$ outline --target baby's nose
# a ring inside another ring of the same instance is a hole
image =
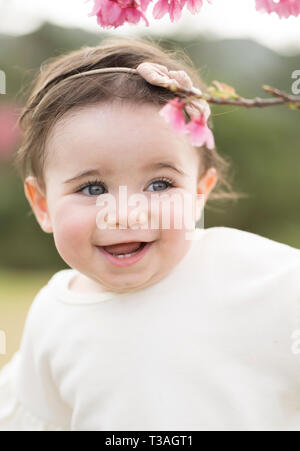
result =
[[[147,225],[148,221],[148,211],[143,207],[136,207],[128,206],[126,210],[124,207],[117,211],[118,212],[114,211],[108,212],[106,220],[107,220],[107,224],[111,227],[115,226],[116,227],[128,228],[141,227]]]
[[[99,228],[98,220],[102,222],[100,228],[131,228],[147,228],[148,224],[149,215],[147,198],[141,198],[128,199],[112,198],[107,194],[102,194],[97,201],[97,205],[100,209],[97,214],[97,218],[96,221]]]

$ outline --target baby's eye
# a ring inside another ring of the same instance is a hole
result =
[[[96,181],[89,181],[77,189],[76,193],[81,193],[88,196],[98,196],[105,193],[106,191],[105,187],[103,183],[104,182]],[[155,180],[148,186],[153,186],[153,189],[150,191],[160,191],[165,190],[171,186],[174,186],[173,180],[165,178]]]
[[[105,189],[102,183],[96,182],[88,182],[88,183],[81,187],[77,192],[78,192],[82,193],[88,196],[98,196],[105,193],[104,192]]]
[[[159,191],[164,190],[171,186],[174,186],[172,180],[167,179],[165,178],[161,178],[163,179],[159,179],[152,182],[149,186],[154,185],[152,186],[159,189],[153,189],[153,191]],[[151,189],[150,191],[152,191]]]

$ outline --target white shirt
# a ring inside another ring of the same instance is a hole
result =
[[[169,275],[155,284],[133,293],[81,293],[72,291],[68,288],[70,280],[78,273],[73,268],[57,272],[37,295],[32,304],[27,317],[20,348],[11,361],[0,372],[0,430],[172,431],[300,430],[300,250],[249,232],[227,227],[214,227],[206,229],[197,229],[199,240],[192,241],[192,248]]]

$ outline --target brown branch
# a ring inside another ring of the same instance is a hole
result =
[[[189,101],[195,98],[203,99],[212,104],[224,105],[239,106],[248,108],[259,107],[266,107],[278,105],[282,105],[287,104],[291,108],[300,109],[300,97],[294,96],[267,85],[263,85],[262,88],[269,93],[275,97],[270,99],[257,97],[253,99],[249,99],[238,96],[234,98],[227,98],[215,97],[205,93],[200,94],[196,94],[191,90],[181,87],[171,86],[166,84],[165,87],[168,88],[174,92],[182,93],[188,96],[188,101]]]

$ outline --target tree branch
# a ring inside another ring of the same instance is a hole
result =
[[[238,95],[226,98],[227,97],[216,97],[206,93],[196,94],[192,91],[188,89],[181,87],[171,86],[166,84],[165,87],[175,92],[184,94],[188,96],[188,101],[192,100],[196,98],[203,99],[212,104],[224,105],[239,106],[248,108],[259,107],[266,107],[285,104],[289,107],[293,109],[300,109],[300,97],[290,95],[285,92],[272,87],[267,85],[263,85],[262,88],[270,94],[276,97],[270,99],[257,97],[253,99],[249,99],[238,96]]]

